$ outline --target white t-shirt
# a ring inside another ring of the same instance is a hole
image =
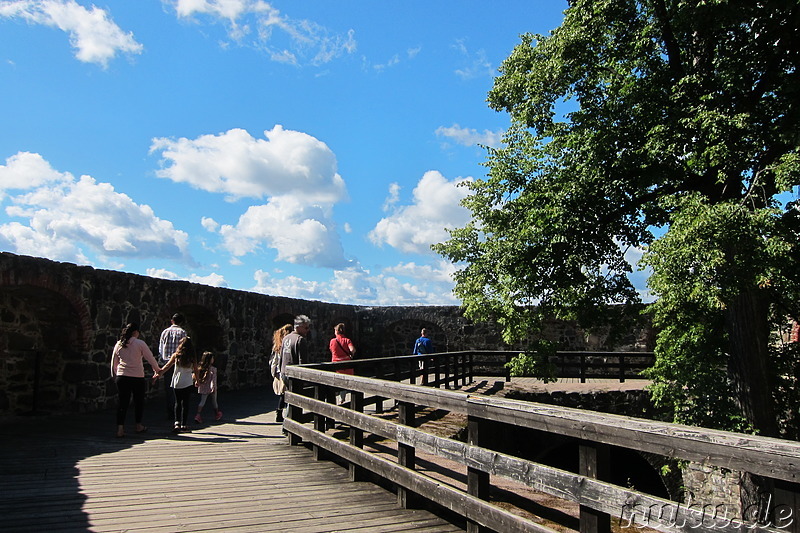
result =
[[[172,387],[176,389],[181,389],[195,385],[193,384],[193,366],[186,367],[178,366],[176,363],[172,381]]]

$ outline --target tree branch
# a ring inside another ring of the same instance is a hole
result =
[[[656,0],[654,3],[656,14],[661,23],[662,35],[667,52],[668,62],[674,80],[678,80],[684,76],[684,71],[681,57],[680,48],[674,34],[670,22],[670,18],[664,0]]]

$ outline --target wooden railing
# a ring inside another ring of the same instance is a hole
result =
[[[447,388],[466,382],[471,382],[474,376],[501,376],[507,381],[511,380],[509,369],[505,366],[520,351],[497,351],[477,350],[449,352],[424,356],[407,356],[365,359],[334,363],[322,363],[310,367],[331,370],[349,368],[355,369],[357,375],[393,379],[398,376],[405,380],[412,376],[420,380],[426,380],[432,374],[437,377],[433,383],[422,382],[431,386],[443,385]],[[548,360],[555,368],[556,377],[579,379],[582,383],[589,379],[618,379],[621,383],[628,379],[640,378],[643,370],[652,366],[654,362],[654,352],[559,351]]]
[[[662,531],[716,531],[738,533],[751,527],[774,532],[782,529],[708,512],[704,506],[682,504],[607,482],[610,446],[740,471],[792,483],[800,481],[800,443],[678,425],[534,403],[479,396],[410,383],[421,378],[418,360],[426,358],[426,366],[441,358],[440,365],[454,370],[446,376],[428,372],[429,385],[454,384],[467,376],[468,362],[456,363],[456,359],[445,356],[410,357],[397,363],[373,360],[373,371],[395,380],[349,375],[323,370],[327,365],[292,366],[287,368],[289,416],[284,423],[291,444],[309,443],[318,459],[330,454],[348,462],[352,479],[359,479],[366,470],[396,485],[399,504],[409,506],[418,498],[429,500],[466,518],[468,531],[554,531],[488,500],[494,479],[501,478],[580,505],[580,532],[608,532],[612,515],[629,527],[643,526]],[[578,440],[580,465],[578,472],[569,472],[486,447],[488,427],[496,428],[498,424],[529,428]],[[422,407],[466,415],[468,435],[466,443],[419,430],[417,413]],[[418,456],[457,463],[464,469],[444,481],[415,470]],[[397,403],[397,421],[364,412],[367,398],[381,404],[387,399]],[[365,449],[365,437],[370,435],[395,443],[397,453],[388,457]],[[348,391],[351,400],[346,405],[335,405],[334,391]],[[336,424],[347,426],[346,437],[330,429]],[[368,364],[355,361],[360,373]],[[458,479],[466,473],[466,484]],[[773,518],[787,521],[786,516]]]
[[[582,383],[589,379],[619,379],[620,382],[641,377],[642,370],[651,367],[654,362],[654,352],[561,351],[557,351],[555,355],[548,358],[548,362],[555,366],[555,377],[580,379]],[[452,352],[468,354],[476,375],[489,376],[504,376],[506,381],[510,381],[509,369],[504,365],[521,352],[517,351],[470,351],[468,352]]]

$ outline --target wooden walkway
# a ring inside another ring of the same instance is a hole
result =
[[[368,482],[349,482],[347,470],[333,463],[313,460],[312,453],[304,447],[290,447],[274,419],[274,397],[266,389],[221,393],[220,400],[225,416],[222,421],[193,426],[193,433],[173,435],[162,418],[163,403],[147,405],[144,422],[150,426],[148,433],[117,439],[114,435],[115,426],[111,412],[64,416],[35,416],[0,423],[0,529],[4,532],[124,532],[232,531],[275,532],[454,532],[463,530],[425,510],[407,510],[397,507],[395,495]]]

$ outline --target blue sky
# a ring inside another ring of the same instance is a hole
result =
[[[430,251],[429,245],[447,238],[446,228],[462,226],[469,218],[458,202],[466,193],[460,182],[485,175],[485,151],[478,144],[497,145],[509,118],[488,108],[484,101],[499,67],[525,32],[546,33],[560,24],[567,1],[548,0],[369,1],[142,0],[138,1],[0,0],[0,250],[140,274],[293,297],[365,305],[455,304],[450,275],[455,267]]]

